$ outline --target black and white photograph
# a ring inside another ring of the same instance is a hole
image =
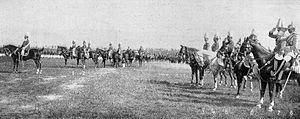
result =
[[[294,0],[0,0],[0,119],[259,119],[300,119],[300,35],[300,0]]]

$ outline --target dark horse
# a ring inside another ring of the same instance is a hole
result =
[[[204,59],[204,57],[198,55],[197,53],[199,50],[195,48],[191,48],[186,46],[180,45],[181,47],[178,54],[179,55],[185,58],[184,60],[188,62],[190,66],[192,71],[192,75],[191,84],[193,84],[194,76],[195,76],[196,83],[194,84],[199,85],[198,82],[199,80],[200,85],[203,85],[204,69],[208,67],[209,64],[208,59]],[[198,71],[199,73],[199,78],[198,75]]]
[[[70,57],[71,58],[72,53],[71,49],[67,49],[67,47],[61,46],[57,46],[57,52],[58,54],[63,56],[65,61],[65,65],[67,65],[67,61]],[[76,58],[77,62],[77,65],[79,65],[79,57],[78,59],[76,55],[74,58]]]
[[[138,60],[140,68],[142,65],[144,57],[144,53],[142,52],[135,52],[135,59]]]
[[[276,90],[276,94],[281,93],[282,95],[282,86],[281,84],[283,80],[277,81],[272,78],[271,77],[270,71],[272,70],[274,62],[274,54],[270,52],[260,44],[253,34],[246,38],[246,39],[242,45],[241,50],[241,52],[244,52],[248,50],[246,49],[250,49],[249,51],[253,54],[256,61],[258,65],[259,70],[260,82],[260,100],[257,106],[260,108],[262,106],[267,83],[269,88],[270,104],[268,108],[269,112],[273,110],[274,102],[274,96],[273,91],[275,86]],[[286,79],[286,78],[290,72],[291,71],[286,71],[285,70],[284,75],[281,79]],[[294,75],[291,75],[291,78],[296,78],[294,77],[295,75],[298,79],[299,78],[299,74],[295,74],[294,72]],[[291,65],[292,61],[288,62],[286,64],[287,67]]]
[[[253,76],[250,75],[254,73],[254,70],[257,70],[255,66],[255,65],[252,60],[249,56],[250,50],[249,46],[247,46],[246,42],[243,42],[242,46],[238,49],[238,53],[237,51],[235,55],[237,57],[233,58],[236,59],[236,63],[234,65],[234,71],[236,76],[237,82],[237,91],[236,98],[239,98],[240,94],[240,90],[242,85],[243,80],[244,82],[244,89],[246,86],[246,80],[243,79],[247,79]],[[250,80],[251,85],[250,87],[251,93],[252,91],[252,86],[253,88],[252,81]],[[241,52],[241,49],[243,49],[243,52]]]
[[[236,82],[235,81],[233,66],[235,64],[235,60],[234,60],[235,58],[233,57],[234,52],[234,48],[232,45],[232,47],[228,45],[224,45],[224,43],[218,51],[217,56],[222,59],[223,59],[224,65],[224,71],[222,71],[220,72],[220,76],[223,76],[221,75],[226,73],[224,72],[228,72],[229,75],[231,79],[231,85],[229,86],[234,87],[235,87]],[[225,85],[227,85],[227,80],[226,76],[224,76],[225,78]]]
[[[109,55],[107,50],[105,50],[97,48],[96,51],[97,54],[101,56],[102,60],[103,67],[105,68],[106,62],[107,59],[108,61],[109,57],[108,58]]]
[[[122,56],[122,60],[125,64],[125,66],[131,66],[132,64],[133,59],[134,61],[135,54],[133,50],[128,50],[124,51]]]
[[[35,73],[40,74],[41,74],[41,61],[40,63],[41,56],[41,52],[45,49],[43,48],[41,49],[33,48],[28,51],[28,55],[26,56],[21,56],[21,48],[18,47],[13,45],[7,45],[3,47],[4,50],[6,55],[9,56],[11,56],[13,61],[13,72],[18,72],[18,68],[19,62],[22,58],[23,61],[26,61],[30,59],[34,60],[35,64],[36,64],[37,72]]]
[[[97,54],[96,56],[94,51],[86,52],[84,52],[84,48],[83,48],[79,46],[77,46],[75,50],[76,56],[74,58],[76,59],[77,63],[78,66],[80,64],[80,60],[81,60],[83,68],[84,70],[85,68],[85,63],[86,59],[90,58],[94,58],[93,59],[95,63],[95,65],[97,65],[97,61],[99,60],[94,60],[98,58],[98,56]],[[65,63],[65,65],[67,65],[67,61],[70,57],[71,58],[72,53],[70,48],[68,51],[67,47],[62,46],[58,46],[57,48],[57,52],[64,57]],[[95,57],[95,58],[93,57],[94,55]]]
[[[118,67],[121,65],[119,64],[121,61],[121,57],[122,59],[121,53],[118,52],[120,51],[113,51],[112,55],[112,59],[113,61],[112,66],[117,68]]]

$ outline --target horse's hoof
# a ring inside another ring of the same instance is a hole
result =
[[[250,89],[251,93],[253,93],[253,89]]]
[[[237,95],[236,97],[237,99],[240,98],[240,95]]]
[[[269,106],[271,107],[268,107],[268,112],[272,112],[273,111],[273,107]]]
[[[214,88],[213,91],[216,91],[217,88]]]
[[[262,104],[257,104],[256,106],[260,109],[261,107],[262,109]]]

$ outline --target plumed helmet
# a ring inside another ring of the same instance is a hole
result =
[[[295,25],[294,27],[293,23],[292,21],[290,25],[288,25],[288,29],[293,30],[295,30]]]
[[[229,30],[227,36],[231,36],[231,34]]]
[[[75,41],[72,41],[72,44],[75,44]]]
[[[24,37],[28,37],[29,38],[30,37],[30,33],[28,32],[26,32],[24,36]]]

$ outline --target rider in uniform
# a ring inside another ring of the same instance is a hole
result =
[[[114,50],[113,49],[112,43],[109,43],[109,46],[108,51]]]
[[[117,51],[120,55],[122,53],[121,44],[119,42]]]
[[[71,58],[72,59],[76,56],[75,52],[76,48],[76,44],[75,41],[72,41],[72,47],[71,45],[70,49],[72,53]]]
[[[283,66],[280,66],[278,67],[279,64],[277,63],[280,61],[282,61],[282,64],[285,64],[285,61],[283,61],[284,57],[284,48],[286,45],[285,33],[287,29],[283,27],[282,21],[281,23],[281,27],[279,27],[280,21],[280,19],[279,19],[275,28],[272,29],[269,33],[269,37],[274,38],[276,42],[276,45],[273,51],[275,53],[275,57],[274,61],[273,70],[270,72],[273,79],[274,78],[275,80],[275,77],[278,73],[281,68],[278,68]],[[277,29],[277,34],[274,34],[274,33]]]
[[[204,39],[205,43],[203,47],[203,50],[208,50],[210,46],[210,44],[208,42],[209,38],[207,36],[205,32]]]
[[[211,45],[211,49],[214,53],[215,52],[219,49],[219,44],[218,40],[220,39],[218,37],[215,33],[213,40],[214,42],[212,46]]]
[[[24,40],[21,46],[21,56],[25,56],[29,54],[27,53],[25,55],[25,50],[27,52],[29,50],[30,46],[30,41],[29,40],[30,34],[29,33],[25,33],[24,38]]]
[[[141,55],[142,55],[144,51],[142,46],[141,45],[139,51],[138,49],[138,54]]]
[[[289,26],[288,24],[288,28],[278,27],[277,27],[278,31],[277,35],[273,35],[273,31],[274,32],[276,28],[274,28],[270,31],[269,36],[276,39],[276,46],[274,50],[275,54],[274,68],[273,70],[275,71],[271,71],[271,75],[275,77],[278,73],[280,73],[279,74],[276,80],[280,80],[283,73],[283,70],[286,63],[287,62],[291,61],[294,57],[295,58],[298,51],[296,48],[297,40],[297,35],[295,32],[295,28],[292,22]],[[286,37],[284,37],[284,33],[287,29],[290,34],[290,35]],[[278,65],[278,60],[282,60],[283,61],[279,64]],[[280,25],[276,25],[278,26]],[[288,67],[290,67],[289,65]]]

